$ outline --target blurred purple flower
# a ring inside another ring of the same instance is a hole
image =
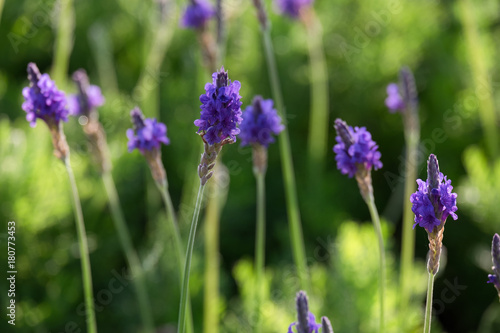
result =
[[[298,18],[300,14],[300,12],[303,8],[311,6],[313,2],[313,0],[276,0],[276,4],[281,14],[285,14],[294,19]]]
[[[404,107],[406,106],[400,93],[398,85],[394,83],[392,83],[387,86],[387,92],[388,96],[385,100],[385,103],[391,113],[394,113],[398,111],[402,111],[406,108]]]
[[[67,121],[68,119],[68,110],[66,106],[67,102],[65,93],[59,90],[48,74],[41,74],[35,63],[29,63],[27,69],[30,82],[29,87],[24,87],[22,93],[25,101],[22,105],[22,109],[27,113],[26,119],[30,122],[30,127],[35,127],[37,118],[41,119],[48,123],[53,123],[58,124],[60,120]]]
[[[364,169],[369,170],[374,166],[375,170],[382,168],[383,165],[380,160],[381,154],[378,150],[376,142],[372,140],[371,134],[367,131],[365,127],[357,127],[353,128],[340,119],[335,120],[335,128],[337,132],[336,140],[337,144],[332,148],[336,155],[337,167],[341,172],[343,174],[347,174],[350,178],[354,176],[358,170],[358,166],[362,166]]]
[[[194,28],[192,29],[200,28],[204,26],[208,20],[214,16],[216,12],[211,4],[204,0],[191,0],[184,13],[181,20],[181,26],[187,28]]]
[[[239,135],[242,141],[241,146],[245,146],[251,144],[259,144],[267,148],[269,144],[274,142],[275,140],[272,134],[278,135],[285,127],[281,123],[281,119],[278,115],[276,109],[273,108],[273,100],[271,99],[263,100],[261,96],[255,96],[251,105],[246,108],[242,115],[243,119],[240,126],[241,133]]]
[[[308,301],[306,293],[303,291],[298,291],[296,299],[296,305],[298,317],[298,321],[291,323],[288,329],[287,333],[294,333],[292,328],[296,327],[298,333],[319,333],[319,329],[323,326],[319,323],[316,323],[315,316],[309,311],[308,306]]]
[[[458,217],[455,213],[457,210],[456,202],[457,194],[452,192],[451,180],[448,180],[439,170],[437,159],[435,155],[431,154],[428,163],[428,177],[425,182],[417,178],[418,189],[415,193],[411,195],[410,200],[412,203],[412,210],[415,215],[415,221],[414,226],[418,225],[426,229],[429,233],[433,232],[434,228],[439,226],[444,223],[450,214],[455,221]]]
[[[168,145],[169,144],[169,140],[166,135],[167,131],[166,125],[154,119],[149,118],[145,119],[140,109],[136,106],[130,113],[134,127],[133,129],[128,129],[126,133],[129,140],[128,145],[128,149],[130,152],[137,148],[143,154],[147,151],[149,151],[160,148],[161,143]]]
[[[69,112],[71,116],[77,116],[83,113],[83,114],[87,113],[83,110],[87,109],[87,112],[104,104],[105,100],[103,96],[99,87],[95,85],[89,85],[86,91],[87,100],[85,104],[83,100],[83,96],[79,94],[71,95],[68,98],[68,106]]]
[[[491,252],[493,265],[492,268],[494,274],[489,274],[488,276],[489,280],[487,282],[493,284],[497,290],[500,299],[500,237],[496,232],[493,237],[492,244]]]
[[[205,84],[205,89],[206,93],[200,96],[201,106],[201,112],[200,119],[195,120],[194,124],[199,127],[198,133],[201,133],[204,140],[210,145],[222,142],[228,139],[231,143],[236,142],[236,135],[240,134],[240,130],[237,126],[242,122],[241,113],[241,96],[238,94],[241,87],[240,81],[231,82],[228,78],[228,74],[222,66],[220,71],[213,73],[212,78],[214,82]]]

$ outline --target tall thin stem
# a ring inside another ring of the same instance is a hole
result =
[[[129,231],[127,227],[123,213],[121,209],[119,199],[114,181],[110,172],[103,172],[102,177],[103,181],[108,197],[115,227],[118,233],[122,248],[124,252],[133,277],[134,286],[136,290],[141,318],[146,332],[154,332],[154,323],[148,294],[144,272],[137,253],[134,248]]]
[[[385,285],[385,266],[386,268],[385,259],[385,250],[384,243],[378,211],[376,207],[374,199],[373,192],[370,192],[366,201],[369,209],[372,220],[378,240],[379,250],[379,259],[380,263],[379,272],[379,283],[380,305],[380,323],[379,332],[384,332],[384,318],[385,309],[384,305]]]
[[[411,288],[411,279],[413,272],[413,268],[415,241],[415,234],[412,227],[414,215],[411,209],[412,205],[409,199],[412,193],[414,193],[416,188],[416,179],[418,163],[418,152],[419,134],[417,130],[417,133],[408,133],[406,136],[405,186],[404,193],[404,204],[402,228],[402,241],[401,260],[400,283],[400,300],[401,324],[404,328],[407,315],[406,312],[410,298]],[[405,131],[410,130],[406,128]]]
[[[261,306],[263,295],[262,289],[265,263],[265,223],[266,225],[265,216],[265,173],[263,172],[255,171],[257,194],[256,200],[257,204],[257,223],[256,228],[255,263],[256,280],[255,297],[255,307],[256,311],[255,315],[256,322],[254,332],[261,332]]]
[[[86,232],[80,200],[74,175],[70,164],[69,155],[63,161],[65,165],[70,183],[71,186],[75,218],[77,230],[77,234],[79,246],[84,294],[86,311],[87,331],[89,333],[96,333],[97,331],[96,319],[95,315],[94,304],[91,269]]]
[[[311,290],[311,285],[308,271],[300,217],[293,165],[290,141],[287,126],[279,135],[279,141],[282,170],[286,199],[293,255],[301,285],[301,290]],[[275,59],[274,52],[269,29],[263,27],[262,30],[265,54],[272,91],[273,99],[275,100],[278,112],[285,123],[287,118]]]
[[[163,201],[165,205],[167,215],[169,220],[167,223],[168,229],[169,234],[174,238],[174,246],[175,256],[177,263],[177,270],[179,273],[179,278],[180,286],[182,289],[182,285],[183,275],[182,270],[185,258],[185,254],[183,250],[183,245],[178,226],[174,208],[172,202],[170,194],[168,190],[168,182],[164,185],[157,182],[155,182],[161,194]],[[193,332],[193,324],[191,304],[190,303],[188,293],[187,298],[187,312],[186,316],[187,324],[187,332]]]
[[[323,30],[321,24],[312,7],[302,11],[301,18],[307,31],[309,56],[311,105],[309,120],[308,143],[308,169],[310,179],[317,183],[323,167],[327,150],[327,141],[329,117],[328,76],[328,70],[323,49]]]
[[[431,331],[432,303],[433,294],[434,280],[434,276],[435,275],[430,272],[429,271],[428,282],[427,294],[426,305],[425,315],[424,328],[424,333],[430,333]]]
[[[192,221],[188,240],[187,251],[185,259],[184,272],[183,276],[183,280],[181,292],[181,297],[179,309],[178,333],[185,333],[186,311],[187,306],[190,270],[191,262],[195,238],[199,215],[201,208],[201,204],[203,197],[203,193],[205,186],[200,184],[199,188]]]
[[[57,31],[56,40],[54,44],[54,58],[52,72],[52,77],[54,81],[59,83],[59,85],[65,86],[66,78],[66,74],[68,70],[70,56],[73,44],[72,37],[73,39],[73,33],[75,22],[75,18],[73,4],[73,0],[68,0],[66,1],[61,1],[57,27]]]

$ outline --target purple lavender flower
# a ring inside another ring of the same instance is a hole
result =
[[[319,333],[319,329],[322,327],[321,323],[316,323],[315,317],[308,309],[308,301],[306,293],[304,291],[300,291],[297,294],[296,302],[298,317],[298,321],[291,324],[288,329],[287,333],[294,333],[292,328],[296,327],[298,333]]]
[[[293,19],[297,19],[299,16],[302,9],[311,6],[313,2],[313,0],[276,0],[276,4],[280,12],[281,13],[287,15]]]
[[[27,113],[26,119],[30,122],[30,127],[35,127],[37,118],[41,119],[48,123],[53,123],[58,124],[60,120],[67,121],[68,119],[68,110],[66,107],[67,102],[65,94],[57,88],[54,82],[50,78],[48,74],[41,74],[35,63],[29,63],[27,69],[30,82],[29,87],[25,87],[22,92],[25,101],[22,105],[22,109]]]
[[[185,11],[181,20],[181,26],[187,28],[191,28],[195,29],[197,28],[201,28],[205,25],[207,21],[215,15],[215,10],[211,4],[204,0],[191,0],[191,3],[187,7]]]
[[[398,85],[394,83],[392,83],[387,86],[387,92],[388,96],[385,100],[385,103],[391,113],[394,113],[398,111],[402,111],[406,108],[404,107],[406,106],[400,93]]]
[[[140,109],[136,106],[130,113],[134,127],[134,129],[128,129],[126,133],[129,140],[128,145],[128,149],[130,152],[136,148],[143,154],[148,151],[159,149],[161,143],[168,145],[169,144],[169,140],[166,135],[167,131],[166,125],[154,119],[148,118],[145,119]]]
[[[493,264],[492,269],[494,274],[489,274],[488,276],[489,280],[487,282],[493,284],[497,290],[500,299],[500,237],[496,232],[494,236],[493,236],[491,253],[492,255],[492,260]]]
[[[99,87],[95,85],[90,85],[88,82],[88,78],[84,70],[77,70],[73,75],[73,80],[79,85],[80,93],[76,95],[70,95],[68,98],[68,107],[70,115],[77,116],[81,114],[88,115],[90,111],[104,104],[105,100],[103,96]]]
[[[269,144],[274,142],[275,140],[272,134],[278,135],[285,127],[281,123],[281,119],[278,115],[276,109],[273,108],[273,103],[272,99],[263,100],[261,96],[256,96],[253,100],[251,105],[246,108],[242,115],[243,119],[240,126],[241,133],[239,135],[242,141],[241,146],[245,146],[251,144],[259,144],[267,148]]]
[[[431,154],[428,163],[428,177],[425,183],[422,179],[417,179],[418,189],[415,193],[411,195],[412,210],[415,215],[415,223],[414,228],[417,224],[426,229],[429,233],[433,232],[434,228],[444,224],[450,214],[455,221],[458,217],[455,213],[457,210],[456,202],[457,194],[451,192],[453,188],[449,179],[440,172],[437,159],[435,155]]]
[[[380,160],[381,154],[378,150],[376,142],[372,140],[371,134],[367,131],[365,127],[357,127],[353,128],[340,119],[335,120],[335,128],[337,132],[336,139],[337,143],[333,148],[333,150],[336,154],[337,168],[341,171],[342,174],[346,174],[351,178],[355,175],[358,170],[358,166],[363,166],[366,170],[370,170],[373,166],[376,170],[382,168],[383,165]]]
[[[205,86],[206,93],[200,96],[201,106],[201,114],[200,119],[195,120],[194,124],[199,127],[198,133],[201,133],[204,140],[210,145],[223,142],[236,142],[236,135],[240,133],[240,129],[236,127],[242,122],[241,113],[241,96],[238,94],[241,87],[240,81],[231,82],[228,78],[228,74],[222,66],[220,70],[212,74],[213,83],[207,83]]]

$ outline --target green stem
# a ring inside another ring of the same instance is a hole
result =
[[[430,333],[431,331],[432,303],[433,294],[434,280],[434,274],[433,274],[429,272],[428,282],[427,295],[426,305],[425,316],[424,329],[424,333]]]
[[[309,179],[316,180],[320,179],[320,175],[323,167],[327,150],[327,141],[329,118],[328,76],[328,70],[323,49],[323,33],[321,23],[312,8],[309,11],[305,12],[302,18],[307,31],[309,56],[311,107],[309,120],[308,143],[308,163]]]
[[[220,308],[219,301],[219,239],[220,215],[222,206],[221,201],[222,194],[218,184],[215,181],[210,183],[211,188],[213,195],[210,196],[206,207],[204,232],[205,236],[205,267],[204,282],[203,333],[215,333],[219,332],[219,312]],[[220,163],[214,168],[221,168]]]
[[[255,257],[256,285],[255,291],[256,293],[255,297],[256,321],[254,332],[262,332],[261,323],[261,306],[263,295],[262,289],[265,265],[265,223],[266,225],[265,216],[265,173],[257,171],[254,172],[256,180],[257,196],[257,219],[256,234]]]
[[[301,290],[311,290],[311,285],[307,266],[304,242],[302,232],[295,179],[289,135],[287,125],[279,136],[279,142],[282,170],[287,206],[287,210],[289,221],[289,227],[291,238],[292,248],[294,259],[301,285]],[[274,52],[269,29],[262,29],[265,55],[271,84],[273,98],[276,103],[277,110],[285,124],[287,118],[282,95],[276,63],[274,56]]]
[[[419,135],[418,131],[415,133],[408,129],[404,129],[411,132],[406,135],[406,147],[405,176],[404,204],[402,228],[401,273],[400,271],[400,302],[401,324],[404,328],[407,316],[406,312],[408,305],[412,288],[412,281],[415,241],[415,234],[412,227],[413,223],[414,215],[411,209],[412,205],[409,199],[411,195],[415,192],[418,163],[418,151]]]
[[[59,86],[65,86],[66,78],[73,41],[74,20],[75,18],[73,4],[73,0],[60,1],[60,6],[61,6],[59,14],[56,39],[54,49],[54,57],[52,75],[53,80],[58,83]]]
[[[379,332],[384,332],[384,311],[385,279],[385,266],[386,268],[385,259],[385,253],[384,242],[381,227],[379,215],[375,204],[374,197],[372,192],[370,192],[367,200],[366,200],[378,240],[379,250],[379,259],[380,263],[379,272],[379,283],[380,305],[380,325]]]
[[[475,91],[475,97],[479,104],[478,110],[480,119],[485,135],[486,145],[489,151],[490,157],[492,160],[497,156],[498,150],[498,146],[497,117],[495,113],[495,104],[490,79],[490,68],[488,68],[488,62],[487,53],[484,41],[486,37],[485,34],[481,34],[478,27],[476,7],[472,4],[470,0],[462,0],[458,3],[460,11],[460,16],[464,29],[465,39],[467,47],[469,62],[471,67],[472,75]]]
[[[71,186],[74,210],[79,246],[84,294],[86,311],[87,331],[89,333],[97,333],[97,328],[94,308],[94,304],[91,269],[86,232],[81,205],[75,179],[70,163],[69,156],[63,160],[65,165],[70,183]]]
[[[184,272],[183,276],[183,280],[181,292],[181,297],[179,309],[178,333],[184,333],[185,331],[186,314],[187,306],[190,271],[191,262],[195,238],[196,231],[200,212],[201,208],[201,204],[203,197],[203,193],[205,186],[200,184],[199,188],[195,207],[188,240],[187,251],[185,259]]]
[[[183,280],[182,270],[184,262],[185,255],[183,249],[183,245],[178,226],[174,208],[172,202],[171,197],[168,190],[168,181],[165,185],[155,182],[161,194],[164,203],[166,208],[167,217],[171,221],[167,222],[169,234],[173,237],[174,241],[174,245],[175,255],[177,262],[177,270],[179,273],[179,281],[182,288],[182,278]],[[193,332],[193,325],[191,305],[190,303],[189,296],[187,296],[187,332]]]
[[[0,21],[1,23],[1,19],[4,5],[5,1],[4,0],[0,0]]]
[[[123,213],[121,209],[119,199],[114,181],[110,172],[103,172],[102,177],[109,201],[114,223],[124,252],[133,277],[134,286],[136,290],[141,318],[146,332],[154,332],[154,324],[146,283],[144,272],[138,256],[134,248],[129,231],[127,227]]]

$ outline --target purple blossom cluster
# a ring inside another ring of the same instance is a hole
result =
[[[294,19],[298,18],[302,9],[311,6],[313,2],[313,0],[276,0],[276,4],[280,12],[281,13],[286,15]]]
[[[198,133],[201,133],[204,140],[210,145],[222,142],[228,139],[233,142],[236,142],[236,137],[240,132],[238,126],[242,120],[241,103],[239,92],[241,85],[239,81],[232,82],[228,78],[228,74],[223,67],[217,72],[213,73],[212,78],[214,82],[205,84],[205,89],[206,93],[200,96],[201,106],[201,112],[200,119],[195,120],[194,124],[199,127]]]
[[[95,85],[89,85],[85,93],[86,93],[87,101],[82,100],[84,98],[81,94],[71,95],[68,98],[68,104],[69,114],[72,116],[76,116],[80,115],[86,111],[91,110],[98,107],[103,105],[105,101],[103,96],[99,87]]]
[[[429,233],[433,232],[434,228],[444,224],[448,216],[452,216],[455,221],[458,217],[455,213],[457,210],[456,202],[457,194],[452,192],[453,187],[450,180],[440,172],[435,155],[431,154],[429,158],[428,167],[428,177],[425,182],[417,178],[418,189],[415,193],[411,195],[410,200],[412,204],[412,210],[415,215],[415,221],[414,226],[418,225],[426,229]]]
[[[126,133],[129,140],[128,143],[128,150],[132,151],[137,148],[143,155],[147,151],[149,151],[160,148],[161,143],[168,145],[169,144],[169,140],[166,135],[167,131],[167,126],[153,118],[145,118],[140,110],[137,106],[130,113],[134,127],[133,129],[128,129]]]
[[[24,87],[22,93],[25,100],[22,105],[22,109],[27,113],[26,119],[30,122],[30,127],[35,127],[37,118],[41,119],[48,123],[53,121],[57,124],[60,120],[67,121],[68,117],[67,100],[64,92],[59,90],[48,74],[41,74],[34,63],[29,63],[27,71],[30,82],[29,87]]]
[[[181,20],[181,26],[194,29],[201,28],[205,25],[208,20],[212,18],[216,14],[215,10],[211,4],[204,0],[192,0],[185,10]]]
[[[320,327],[323,333],[333,333],[329,319],[326,317],[322,317],[321,323],[317,323],[314,315],[309,311],[308,304],[308,299],[306,293],[303,291],[298,291],[296,299],[297,321],[290,324],[287,333],[294,333],[293,327],[297,328],[296,329],[297,333],[319,333]]]
[[[387,92],[388,96],[385,100],[385,104],[389,109],[390,112],[393,113],[404,110],[406,106],[404,101],[401,95],[399,90],[399,86],[395,83],[392,83],[387,86]]]
[[[284,125],[281,124],[281,118],[277,113],[273,106],[273,100],[271,99],[264,100],[261,96],[255,96],[251,105],[246,108],[242,115],[243,119],[240,126],[241,133],[238,135],[242,141],[241,146],[245,146],[251,144],[260,144],[261,146],[268,147],[271,142],[272,144],[275,140],[272,134],[278,135],[284,129]]]
[[[350,178],[354,176],[358,170],[358,166],[361,166],[368,170],[374,166],[375,170],[382,168],[383,164],[380,160],[381,154],[378,150],[378,146],[375,141],[373,141],[370,132],[367,131],[365,127],[357,127],[353,128],[347,125],[344,121],[337,119],[335,122],[335,126],[337,133],[336,140],[337,144],[332,148],[336,155],[337,167],[341,172],[343,174],[347,174]]]

